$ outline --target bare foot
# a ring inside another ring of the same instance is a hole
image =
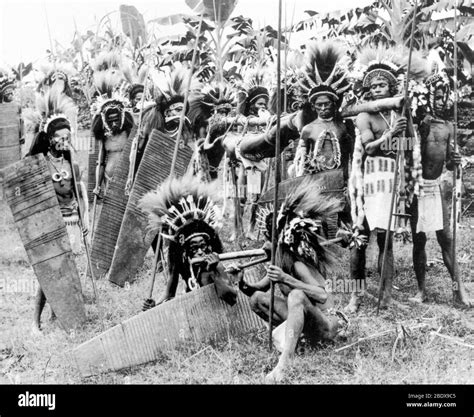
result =
[[[473,302],[469,300],[468,295],[467,295],[463,286],[462,286],[457,290],[453,290],[453,296],[454,304],[460,307],[469,308],[474,306]]]
[[[344,307],[344,311],[347,313],[351,313],[356,314],[362,302],[362,295],[359,295],[355,293],[352,293],[351,298],[347,306]]]
[[[31,326],[31,333],[34,335],[41,335],[42,333],[40,323],[36,322],[33,322]]]
[[[385,309],[387,309],[392,303],[392,299],[391,295],[389,295],[385,294],[382,299],[380,304],[380,308]]]
[[[408,300],[413,303],[421,304],[426,301],[426,295],[424,291],[419,290],[415,296],[414,297],[410,297]]]
[[[283,366],[277,365],[273,371],[266,375],[265,379],[265,383],[267,384],[271,384],[280,383],[283,379],[285,375]]]

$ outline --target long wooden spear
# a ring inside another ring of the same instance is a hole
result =
[[[276,254],[278,242],[277,229],[277,222],[278,204],[279,200],[278,195],[281,174],[280,141],[281,96],[281,35],[282,31],[281,26],[282,4],[282,0],[279,0],[278,17],[278,29],[277,52],[277,94],[276,107],[277,105],[276,132],[275,161],[275,170],[274,199],[273,204],[274,210],[272,220],[272,236],[271,259],[271,265],[275,265],[276,261]],[[269,320],[269,350],[272,350],[273,313],[274,305],[275,285],[273,281],[270,281],[270,297]]]
[[[187,83],[187,87],[185,91],[183,107],[180,117],[180,119],[173,156],[171,164],[169,178],[174,175],[178,153],[185,121],[186,111],[190,88],[191,88],[191,83],[196,61],[197,53],[204,15],[201,14],[195,43],[193,51],[191,66]],[[158,239],[153,264],[151,282],[148,295],[148,299],[152,298],[153,291],[159,256],[161,249],[162,237],[161,228],[158,233]]]
[[[455,290],[460,292],[460,282],[456,260],[457,256],[456,251],[457,231],[461,218],[461,198],[462,176],[462,169],[455,164],[454,163],[453,172],[453,183],[452,214],[453,230],[452,251],[453,269]],[[454,32],[453,45],[454,49],[453,53],[454,63],[454,75],[453,73],[454,83],[453,87],[454,97],[453,109],[454,113],[453,128],[453,151],[456,155],[458,151],[457,135],[458,113],[458,90],[457,67],[458,63],[457,44],[456,38],[457,36],[457,12],[458,2],[456,0],[454,6]]]
[[[401,136],[401,144],[399,140],[398,143],[396,156],[394,177],[389,216],[384,243],[379,290],[377,306],[377,316],[379,313],[381,300],[385,285],[385,273],[386,269],[388,245],[391,234],[391,228],[394,208],[398,185],[398,165],[399,167],[402,152],[403,152],[401,148],[404,146],[405,132],[403,132]],[[408,99],[408,90],[411,67],[411,63],[414,40],[414,36],[416,24],[417,9],[418,5],[418,0],[415,0],[414,5],[414,11],[411,29],[408,60],[407,73],[405,78],[404,97],[402,112],[402,116],[406,114]]]

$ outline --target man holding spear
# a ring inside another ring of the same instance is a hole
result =
[[[437,239],[442,251],[443,260],[453,280],[453,295],[454,303],[464,306],[470,306],[462,281],[455,276],[458,267],[455,255],[452,250],[453,246],[453,237],[449,225],[449,215],[445,200],[441,197],[440,180],[444,164],[450,172],[456,167],[460,170],[461,155],[453,150],[452,141],[456,140],[452,123],[446,120],[446,110],[450,89],[448,75],[443,71],[437,71],[425,80],[428,91],[428,113],[421,122],[419,127],[421,138],[421,155],[423,178],[423,191],[419,197],[415,196],[410,209],[413,240],[413,264],[418,285],[417,294],[409,300],[420,304],[426,300],[425,276],[426,272],[426,232],[435,231]]]

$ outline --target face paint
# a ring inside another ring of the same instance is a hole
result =
[[[313,106],[318,115],[322,119],[329,119],[334,117],[334,101],[326,95],[320,95],[314,100]]]

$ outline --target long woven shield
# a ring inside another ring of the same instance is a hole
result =
[[[147,144],[137,173],[127,206],[109,273],[109,280],[122,287],[127,281],[133,281],[138,270],[143,264],[145,256],[155,236],[147,234],[148,216],[138,208],[139,200],[148,192],[154,190],[168,177],[175,145],[175,139],[155,129],[151,133]],[[182,176],[186,172],[193,153],[192,149],[184,144],[179,150],[176,165],[176,176]]]
[[[128,368],[158,359],[162,351],[174,349],[181,344],[190,342],[203,343],[226,340],[230,337],[241,336],[263,327],[266,323],[252,311],[247,297],[239,292],[236,304],[232,307],[218,298],[214,283],[182,295],[149,310],[141,313],[113,327],[101,334],[75,348],[72,352],[72,360],[83,377]],[[247,282],[256,281],[250,278],[245,270]]]
[[[96,222],[96,226],[92,243],[91,258],[93,271],[95,277],[99,277],[107,272],[110,267],[115,249],[116,244],[129,196],[125,194],[125,187],[129,171],[129,161],[132,144],[136,131],[136,126],[132,130],[122,151],[119,163],[114,169],[113,176],[107,187],[99,217]]]
[[[338,198],[342,200],[341,207],[341,212],[344,207],[344,198],[345,184],[342,169],[333,169],[335,170],[322,171],[314,174],[291,178],[280,183],[278,190],[278,197],[280,204],[288,194],[299,186],[305,178],[313,182],[318,182],[319,190],[323,195]],[[274,186],[260,196],[258,203],[260,205],[274,204]],[[328,223],[328,238],[330,239],[334,238],[337,231],[337,216],[329,219]]]
[[[76,266],[65,224],[63,220],[49,170],[44,156],[40,154],[26,158],[9,166],[5,173],[4,184],[5,198],[12,212],[15,223],[34,271],[41,287],[51,307],[63,328],[69,330],[79,326],[85,322],[86,316],[81,288],[80,278]]]
[[[20,121],[19,108],[18,104],[12,103],[1,103],[0,106],[0,170],[7,166],[20,160],[21,156],[19,139],[20,127]]]

